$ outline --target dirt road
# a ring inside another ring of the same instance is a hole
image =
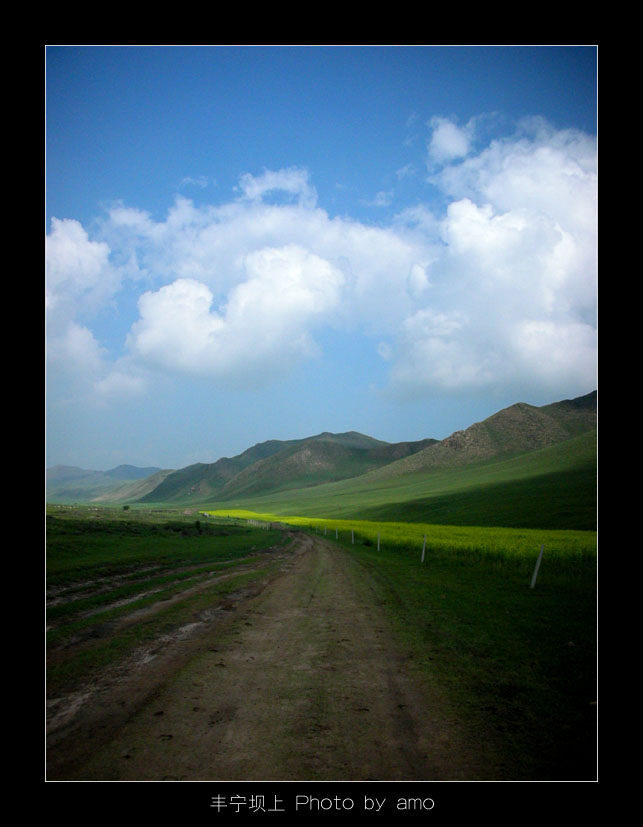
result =
[[[50,735],[48,778],[99,780],[446,780],[483,778],[478,748],[441,706],[438,691],[419,683],[411,669],[412,663],[394,640],[372,584],[362,566],[331,543],[300,535],[279,571],[259,592],[241,599],[226,620],[215,619],[193,644],[173,645],[157,663],[154,684],[149,676],[147,693],[140,695],[144,675],[125,675],[119,685],[99,692],[74,724]],[[139,689],[139,702],[135,702],[134,681]]]

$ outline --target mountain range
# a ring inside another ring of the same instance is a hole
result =
[[[573,491],[578,493],[577,476],[581,473],[585,500],[593,492],[595,501],[597,391],[583,396],[538,407],[519,402],[442,440],[429,439],[391,444],[353,431],[339,434],[326,432],[302,439],[264,441],[231,458],[222,458],[213,463],[197,463],[178,470],[122,466],[102,472],[59,466],[47,470],[47,499],[51,502],[71,502],[218,505],[224,507],[277,506],[298,503],[310,514],[325,504],[336,512],[350,500],[354,512],[393,520],[400,511],[421,516],[435,507],[440,497],[450,495],[449,503],[482,485],[489,494],[494,486],[512,483],[512,497],[525,480],[538,480],[543,491],[568,501]]]
[[[125,484],[131,484],[135,481],[150,480],[158,473],[164,474],[161,468],[151,467],[138,467],[124,464],[104,472],[79,468],[71,466],[59,465],[46,469],[46,485],[47,499],[53,502],[90,501],[104,494],[119,489]]]

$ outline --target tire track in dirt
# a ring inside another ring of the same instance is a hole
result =
[[[299,550],[260,594],[238,606],[235,619],[223,629],[213,628],[209,648],[171,676],[159,691],[103,746],[70,775],[68,779],[105,780],[471,780],[486,777],[478,747],[439,703],[439,693],[420,685],[410,668],[410,660],[398,649],[365,570],[346,553],[321,539],[302,536]]]

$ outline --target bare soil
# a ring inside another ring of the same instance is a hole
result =
[[[449,710],[437,684],[413,671],[413,662],[395,640],[376,591],[363,568],[342,550],[320,538],[299,535],[282,555],[280,567],[258,584],[214,604],[197,619],[119,666],[95,677],[93,683],[70,695],[49,700],[47,747],[47,780],[264,780],[268,781],[319,780],[473,780],[494,777],[491,758]]]

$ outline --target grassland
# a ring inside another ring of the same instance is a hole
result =
[[[346,540],[352,537],[358,545],[376,546],[379,538],[380,548],[395,552],[400,551],[415,553],[418,559],[426,537],[426,555],[441,553],[449,560],[465,554],[468,560],[475,558],[495,561],[499,564],[528,571],[533,565],[541,545],[546,547],[548,560],[565,566],[588,562],[593,567],[596,562],[596,532],[459,526],[383,521],[352,520],[253,512],[245,510],[220,509],[209,512],[215,517],[226,518],[232,522],[252,520],[267,523],[280,521],[285,524],[313,531],[321,531],[331,537],[336,533],[338,539]]]
[[[133,652],[138,647],[194,618],[199,611],[212,604],[213,599],[237,590],[265,574],[272,558],[262,552],[282,546],[284,533],[243,526],[221,526],[196,515],[187,516],[178,511],[49,506],[46,531],[48,692],[55,693],[86,680],[94,670],[103,668]]]
[[[512,457],[467,465],[463,468],[453,467],[396,476],[387,468],[352,479],[289,491],[235,498],[225,502],[209,502],[209,507],[223,512],[238,509],[269,513],[283,517],[294,514],[317,518],[326,517],[382,521],[398,521],[466,526],[596,530],[596,431],[590,431],[566,442]]]
[[[595,777],[596,733],[596,531],[438,524],[399,520],[359,520],[287,511],[287,499],[276,512],[227,508],[212,509],[212,517],[166,508],[47,507],[48,693],[52,698],[93,679],[96,674],[196,619],[216,602],[249,587],[268,573],[286,535],[269,524],[284,523],[336,542],[364,570],[393,623],[401,651],[410,651],[420,680],[438,682],[454,716],[479,735],[481,750],[501,750],[505,779],[590,780]],[[535,588],[529,587],[540,546],[545,550]],[[492,473],[481,465],[479,475]]]
[[[481,553],[479,549],[449,553],[445,547],[427,553],[424,564],[420,564],[417,549],[377,551],[375,546],[352,546],[351,551],[380,583],[382,597],[394,619],[401,640],[413,650],[419,671],[428,676],[437,676],[453,707],[480,735],[482,749],[486,739],[501,745],[507,779],[590,780],[596,776],[596,610],[595,569],[589,549],[570,551],[568,556],[561,550],[544,558],[535,588],[529,588],[535,553]]]
[[[378,584],[381,599],[393,620],[401,646],[411,649],[419,674],[429,681],[437,678],[449,697],[455,714],[464,716],[481,738],[502,746],[506,779],[591,780],[596,774],[596,648],[597,616],[596,593],[596,533],[583,531],[506,529],[327,519],[282,515],[282,521],[335,540],[366,569]],[[230,521],[246,519],[271,520],[277,515],[227,511]],[[531,588],[532,577],[541,544],[545,549],[536,584]]]

